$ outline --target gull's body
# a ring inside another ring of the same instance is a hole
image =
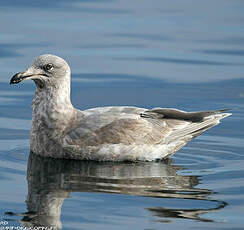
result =
[[[70,69],[67,63],[62,59],[53,55],[40,55],[26,71],[15,75],[11,80],[11,83],[17,83],[26,79],[31,79],[35,81],[37,87],[32,105],[33,109],[32,119],[31,140],[31,151],[42,156],[48,156],[58,158],[79,159],[120,161],[127,160],[131,161],[144,160],[151,161],[151,160],[167,158],[173,154],[190,140],[213,126],[217,125],[222,118],[230,115],[230,113],[221,113],[225,110],[188,113],[180,110],[164,108],[158,108],[150,110],[141,108],[124,106],[116,107],[101,107],[82,111],[73,107],[70,100]]]

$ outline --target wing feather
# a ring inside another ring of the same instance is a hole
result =
[[[133,144],[148,144],[152,145],[157,144],[168,144],[179,141],[175,146],[182,146],[194,137],[199,135],[206,130],[219,123],[219,120],[231,114],[225,113],[220,113],[227,110],[223,110],[200,112],[187,112],[175,109],[161,108],[157,108],[149,110],[133,107],[106,107],[87,110],[84,113],[85,115],[78,126],[66,134],[66,142],[71,145],[88,146],[96,146],[104,144],[124,144],[128,145]]]

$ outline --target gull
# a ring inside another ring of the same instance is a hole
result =
[[[32,104],[32,124],[30,136],[30,148],[31,152],[47,157],[86,160],[107,161],[150,161],[168,158],[191,140],[212,127],[219,123],[221,119],[231,115],[231,113],[226,113],[227,109],[211,111],[189,112],[171,108],[158,108],[148,109],[129,106],[121,106],[101,107],[84,110],[75,109],[70,100],[70,83],[71,73],[70,68],[65,60],[57,56],[49,54],[45,54],[36,58],[30,67],[23,72],[15,74],[10,80],[10,84],[16,84],[25,80],[33,80],[36,85],[36,89]]]

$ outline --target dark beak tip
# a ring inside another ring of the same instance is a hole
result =
[[[15,84],[15,82],[13,78],[12,78],[9,83],[11,86],[11,84]]]
[[[11,79],[9,84],[11,85],[12,84],[16,84],[21,82],[24,78],[22,74],[23,73],[18,73],[14,75]]]
[[[19,83],[18,82],[10,81],[9,85],[10,83],[10,85],[15,84]]]

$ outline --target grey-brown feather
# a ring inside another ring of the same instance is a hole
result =
[[[222,115],[216,117],[212,116],[227,110],[222,110],[198,112],[187,112],[174,109],[160,108],[149,110],[132,107],[109,107],[107,108],[100,108],[83,111],[85,116],[77,126],[77,128],[71,130],[66,136],[69,136],[70,144],[87,145],[118,144],[158,144],[163,143],[168,144],[173,141],[184,137],[190,134],[192,138],[197,136],[206,130],[217,124],[222,117]],[[207,120],[203,119],[209,117]]]
[[[155,109],[145,111],[145,113],[142,113],[141,116],[144,117],[157,116],[157,118],[172,119],[182,120],[194,122],[201,122],[204,118],[205,117],[212,115],[218,114],[224,112],[231,110],[229,109],[225,109],[210,111],[191,112],[187,112],[180,110],[168,108],[153,108]]]

